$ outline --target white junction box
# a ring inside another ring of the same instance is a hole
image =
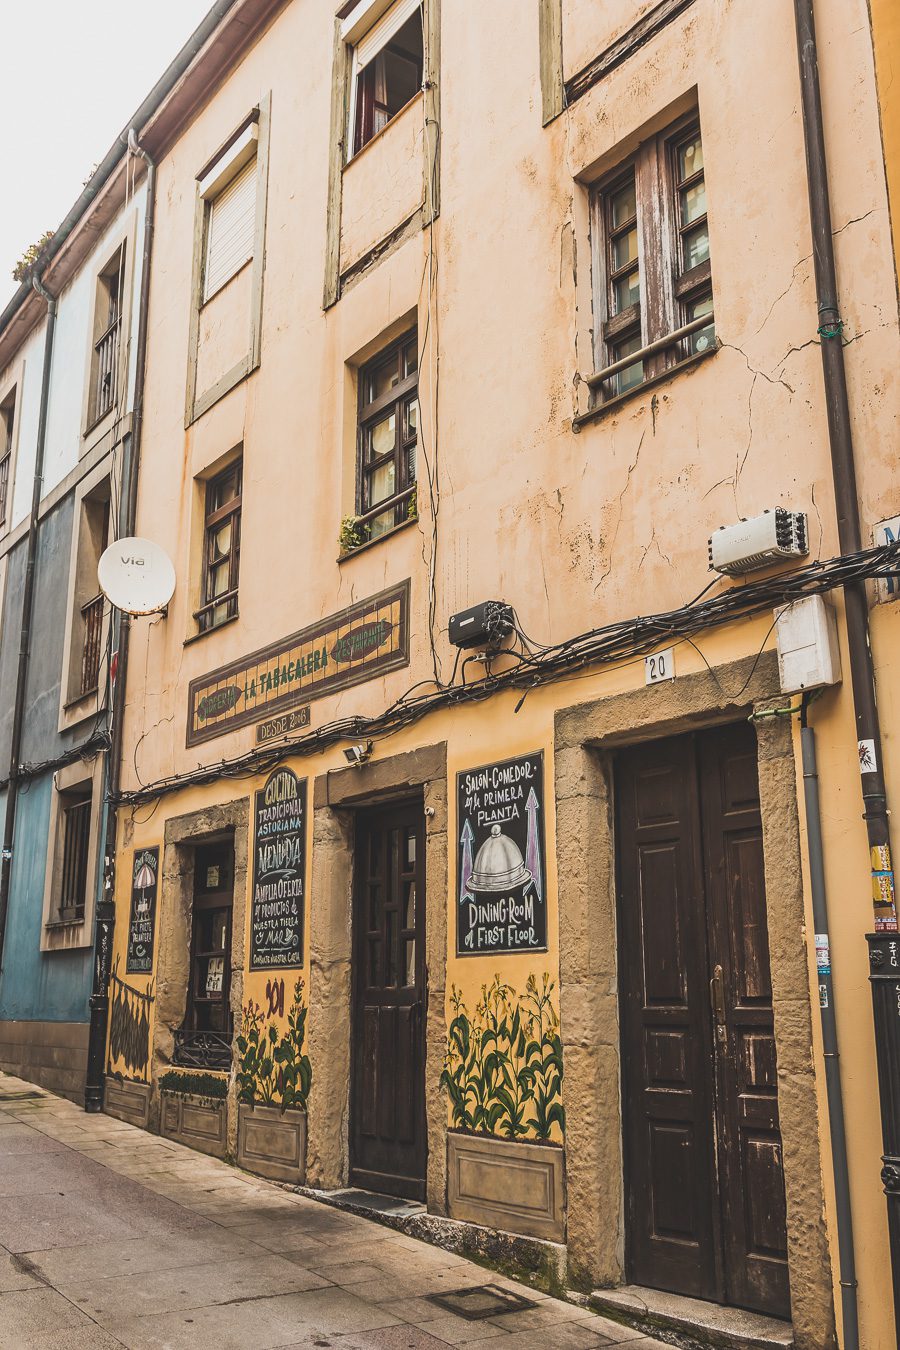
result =
[[[808,554],[807,519],[805,513],[776,508],[756,516],[716,530],[709,539],[709,568],[728,575],[740,575],[766,567],[783,560],[803,557]]]
[[[788,693],[837,684],[841,678],[840,658],[835,613],[822,596],[810,596],[776,610],[776,632],[781,692]]]

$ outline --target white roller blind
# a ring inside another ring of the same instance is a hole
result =
[[[256,161],[255,156],[210,203],[207,228],[203,296],[204,302],[230,279],[253,255],[256,208]]]
[[[391,7],[356,44],[355,55],[356,71],[362,70],[395,35],[407,20],[421,8],[422,0],[397,0],[396,4]]]

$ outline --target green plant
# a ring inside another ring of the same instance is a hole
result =
[[[159,1079],[159,1089],[177,1096],[194,1096],[202,1099],[205,1105],[216,1105],[227,1096],[228,1081],[226,1077],[210,1073],[168,1070]]]
[[[408,520],[413,520],[418,518],[417,492],[417,486],[414,486],[412,492],[407,500],[406,515]]]
[[[368,541],[370,536],[370,528],[368,524],[360,521],[357,517],[349,516],[342,519],[338,539],[339,547],[342,555],[349,553]]]
[[[554,984],[546,972],[540,985],[533,974],[529,976],[523,998],[496,974],[491,984],[482,986],[482,995],[471,1017],[459,989],[451,987],[452,1016],[441,1082],[449,1098],[455,1128],[514,1139],[528,1137],[550,1141],[555,1126],[564,1134],[565,1116],[561,1098],[563,1067],[558,1015],[551,1000]]]
[[[298,979],[295,986],[293,1000],[288,1013],[287,1028],[282,1037],[275,1021],[266,1022],[260,1006],[251,1000],[243,1009],[244,1025],[236,1043],[240,1055],[237,1078],[239,1100],[247,1104],[280,1105],[282,1111],[292,1107],[305,1110],[311,1083],[311,1064],[304,1050],[307,1009],[303,1002],[303,979]]]
[[[45,253],[47,248],[55,233],[53,230],[49,230],[26,249],[15,265],[12,274],[14,280],[19,283],[28,281]]]

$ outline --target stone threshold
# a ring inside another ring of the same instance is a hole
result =
[[[466,1258],[559,1298],[566,1298],[566,1246],[544,1240],[519,1236],[429,1213],[423,1204],[352,1188],[329,1191],[286,1183],[274,1183],[284,1189],[338,1209],[358,1214],[404,1234]]]
[[[588,1301],[593,1310],[643,1333],[686,1350],[790,1350],[794,1343],[791,1324],[782,1320],[741,1309],[633,1285],[592,1291]]]

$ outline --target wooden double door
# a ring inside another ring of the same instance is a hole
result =
[[[353,1033],[351,1063],[351,1181],[365,1188],[412,1199],[424,1199],[427,1150],[425,1108],[425,1022],[426,988],[424,945],[425,914],[424,813],[421,801],[360,814],[357,820],[353,916]]]
[[[655,742],[622,753],[616,767],[620,1001],[624,1124],[628,1279],[636,1283],[789,1318],[790,1304],[786,1250],[786,1221],[755,732],[746,723]]]

